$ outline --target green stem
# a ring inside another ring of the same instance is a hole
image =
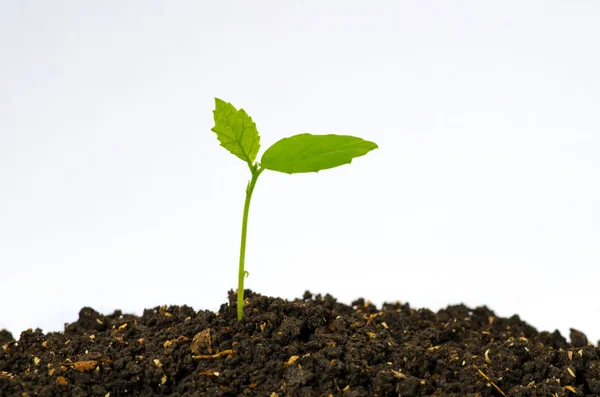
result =
[[[246,196],[243,215],[240,252],[239,269],[238,286],[237,301],[237,314],[238,320],[241,320],[243,316],[244,296],[244,281],[246,276],[244,267],[245,263],[246,240],[249,209],[252,195],[256,182],[263,169],[258,169],[257,165],[250,167],[252,174],[252,179],[248,183],[246,190]]]

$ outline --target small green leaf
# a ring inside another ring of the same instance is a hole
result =
[[[260,138],[255,124],[252,119],[243,109],[238,110],[231,104],[215,97],[216,108],[213,112],[215,125],[211,130],[216,133],[221,145],[230,152],[251,165],[254,160],[255,160],[260,147]]]
[[[292,174],[296,173],[315,172],[351,163],[352,159],[361,156],[378,147],[374,142],[367,141],[357,137],[342,135],[314,135],[306,133],[282,139],[266,150],[261,159],[261,166],[266,169]]]

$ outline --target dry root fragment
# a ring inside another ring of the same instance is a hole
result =
[[[490,349],[487,349],[484,354],[484,356],[486,363],[490,364],[492,363],[488,355],[490,351]]]
[[[1,347],[5,350],[8,350],[17,344],[17,341],[15,340],[11,340],[13,341],[10,341],[6,344]]]
[[[210,376],[216,376],[216,377],[220,376],[220,373],[215,371],[209,370],[207,371],[205,371],[199,372],[199,375]]]
[[[174,343],[182,341],[187,341],[190,339],[184,336],[181,336],[175,339],[168,340],[164,342],[163,346],[165,349],[171,347]],[[143,337],[142,340],[143,342]]]
[[[371,323],[376,316],[377,318],[377,313],[376,313],[369,315],[369,316],[366,322],[367,323],[364,325],[368,327]]]
[[[505,397],[506,397],[506,395],[490,378],[486,375],[475,365],[473,365],[480,375],[484,377],[496,390]]]
[[[292,365],[296,362],[299,357],[296,355],[292,355],[286,363],[284,363],[284,367],[288,367]]]
[[[577,391],[574,387],[570,386],[564,386],[563,388],[573,393],[576,393]]]
[[[59,384],[63,385],[67,385],[68,383],[66,379],[64,377],[60,376],[58,378],[57,376],[56,382]]]
[[[402,372],[391,369],[391,371],[396,378],[403,379],[407,378],[407,375],[403,374]]]
[[[218,353],[210,355],[195,355],[191,357],[194,359],[208,359],[219,358],[225,356],[230,357],[234,355],[235,355],[235,351],[231,350],[233,349],[229,349]]]

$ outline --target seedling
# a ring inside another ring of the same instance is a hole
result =
[[[248,217],[251,198],[258,178],[265,169],[289,174],[315,172],[351,163],[352,159],[364,155],[378,147],[375,143],[356,137],[344,135],[315,135],[304,133],[279,140],[264,152],[259,163],[255,161],[260,147],[260,138],[255,124],[250,116],[242,109],[238,110],[231,104],[215,97],[216,106],[213,112],[215,125],[212,129],[223,147],[248,164],[251,174],[251,178],[246,187],[246,195],[243,214],[240,251],[237,302],[237,316],[240,321],[243,316],[244,294],[244,280],[248,273],[245,270],[245,255]]]

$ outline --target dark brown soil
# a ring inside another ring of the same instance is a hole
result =
[[[470,309],[462,305],[449,307],[436,313],[423,309],[411,309],[408,304],[385,304],[381,310],[361,299],[347,307],[329,296],[305,294],[304,298],[293,302],[248,293],[246,316],[241,323],[237,321],[234,295],[217,313],[173,306],[146,310],[142,316],[123,315],[120,311],[104,316],[89,308],[82,309],[77,322],[67,325],[63,334],[26,330],[16,342],[6,331],[0,334],[0,396],[89,396],[108,397],[131,396],[333,396],[337,397],[380,396],[408,397],[413,396],[600,396],[600,348],[589,345],[586,336],[573,329],[570,344],[557,332],[538,332],[518,317],[501,318],[485,307]]]

